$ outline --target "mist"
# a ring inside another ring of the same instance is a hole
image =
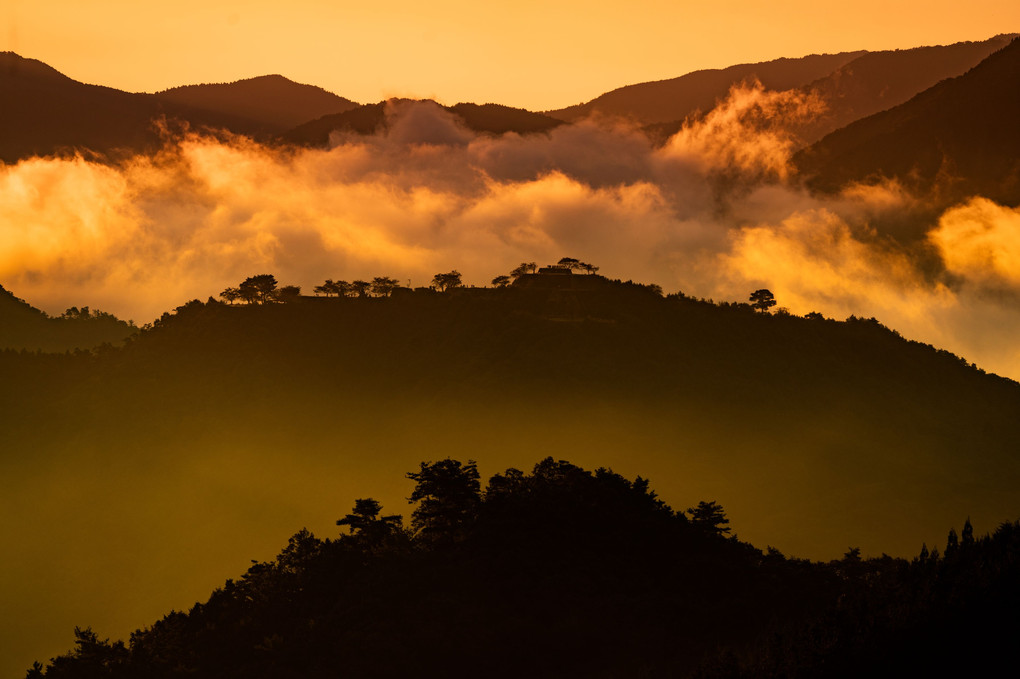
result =
[[[264,146],[248,139],[190,133],[168,137],[162,152],[113,164],[82,156],[34,158],[0,168],[0,284],[51,313],[84,304],[144,323],[191,299],[205,299],[251,275],[266,272],[307,292],[324,280],[392,276],[411,286],[427,285],[436,272],[458,269],[467,284],[484,285],[523,261],[553,262],[566,255],[595,263],[610,277],[660,284],[664,290],[718,300],[745,301],[752,290],[767,286],[788,313],[819,312],[829,317],[872,316],[906,336],[954,351],[989,371],[1020,378],[1020,352],[1011,339],[1020,327],[1020,212],[977,196],[930,219],[925,201],[892,182],[848,186],[837,196],[818,197],[799,187],[790,159],[798,144],[787,129],[821,110],[819,101],[794,92],[770,92],[750,84],[733,89],[728,99],[659,146],[626,121],[594,119],[535,135],[479,136],[432,102],[390,101],[385,130],[371,137],[335,133],[327,149]],[[908,222],[911,237],[886,226]]]

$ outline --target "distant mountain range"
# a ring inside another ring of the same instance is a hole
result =
[[[27,157],[84,150],[107,154],[154,149],[161,145],[160,129],[155,122],[162,118],[184,122],[192,126],[225,129],[241,134],[263,136],[270,131],[265,124],[251,118],[202,109],[147,94],[134,94],[106,87],[86,84],[70,79],[42,62],[23,58],[11,52],[0,53],[0,154],[0,160],[11,163]]]
[[[550,116],[572,122],[593,115],[623,117],[654,129],[662,135],[674,134],[688,117],[711,110],[736,84],[758,80],[768,90],[798,90],[816,93],[829,108],[826,114],[798,131],[802,141],[809,143],[848,123],[904,102],[914,95],[946,78],[960,75],[1015,38],[1014,34],[997,36],[983,42],[964,42],[951,45],[875,52],[860,51],[808,56],[797,59],[784,58],[766,62],[697,71],[672,79],[631,85],[610,91],[586,103],[548,112]]]
[[[182,86],[158,92],[155,96],[163,101],[238,117],[256,120],[281,132],[317,118],[350,110],[359,106],[354,102],[315,86],[298,84],[280,75],[268,75],[224,84],[207,84]]]
[[[834,191],[852,181],[863,181],[880,177],[896,178],[911,189],[933,195],[939,203],[946,204],[977,194],[1012,206],[1020,203],[1020,40],[1014,40],[963,75],[945,80],[915,96],[905,103],[847,125],[798,154],[795,160],[808,185],[816,190]]]
[[[500,134],[511,132],[523,134],[548,131],[563,124],[563,121],[538,113],[496,104],[484,104],[460,103],[453,106],[444,106],[430,102],[461,120],[465,127],[477,133]],[[299,126],[283,135],[283,139],[292,143],[319,146],[327,144],[332,132],[346,132],[364,135],[373,134],[385,128],[387,101],[362,106],[343,112],[325,116]]]
[[[982,42],[962,42],[953,45],[866,53],[820,79],[801,87],[802,91],[816,93],[827,104],[828,110],[824,115],[798,131],[799,138],[806,143],[814,142],[829,133],[854,121],[904,103],[912,97],[945,79],[961,75],[996,51],[1008,45],[1017,35],[1003,34]]]
[[[762,63],[736,65],[723,69],[712,69],[695,71],[673,79],[630,85],[613,90],[585,103],[557,110],[547,111],[548,115],[568,121],[575,121],[595,114],[628,118],[644,125],[681,121],[697,111],[707,112],[723,99],[734,84],[756,79],[769,89],[778,90],[793,89],[822,78],[868,52],[862,51],[835,54],[813,55],[795,59],[784,58]]]
[[[804,147],[795,161],[808,186],[817,191],[836,191],[847,182],[883,177],[896,178],[922,193],[937,190],[942,205],[977,193],[1010,204],[1020,203],[1020,125],[1020,49],[1013,35],[1002,35],[983,41],[905,50],[818,55],[700,71],[669,80],[632,85],[609,92],[586,103],[544,114],[493,104],[462,103],[444,108],[472,131],[490,134],[541,133],[591,115],[623,117],[643,125],[651,137],[661,139],[679,129],[687,117],[710,110],[736,84],[756,79],[771,90],[796,90],[817,95],[827,106],[827,112],[791,131]],[[190,85],[152,94],[136,94],[74,81],[41,62],[7,52],[0,54],[0,160],[11,163],[27,157],[84,150],[109,156],[156,149],[163,144],[162,119],[172,128],[189,127],[247,135],[264,142],[324,146],[334,131],[368,135],[385,128],[387,102],[362,105],[314,86],[298,84],[276,74],[225,84]]]

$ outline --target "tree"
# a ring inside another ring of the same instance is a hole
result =
[[[412,514],[412,529],[428,540],[436,542],[451,542],[460,539],[477,514],[481,499],[481,489],[476,462],[470,459],[467,464],[447,458],[434,463],[421,462],[419,471],[407,473],[407,477],[417,483],[408,503],[419,502],[418,506]]]
[[[372,279],[371,288],[371,294],[382,297],[388,297],[395,289],[399,287],[399,280],[389,277],[376,277]]]
[[[241,298],[250,304],[265,304],[274,300],[277,287],[277,282],[274,276],[269,274],[262,274],[246,278],[240,285],[239,290]]]
[[[379,502],[371,498],[356,499],[352,512],[336,522],[338,526],[347,526],[353,536],[361,536],[371,542],[377,542],[400,529],[402,522],[402,515],[379,516],[382,506]]]
[[[53,658],[45,674],[49,676],[66,676],[99,677],[122,676],[122,668],[128,663],[129,653],[122,640],[112,643],[107,639],[101,641],[91,627],[86,628],[74,627],[75,647],[72,652]]]
[[[579,264],[579,268],[583,269],[590,275],[596,273],[600,267],[593,265],[589,263],[582,262]]]
[[[434,276],[431,283],[434,288],[440,292],[447,291],[454,288],[462,286],[461,275],[458,271],[454,270],[447,273],[439,273]]]
[[[358,297],[366,297],[372,285],[368,282],[360,279],[352,282],[349,289],[352,292]]]
[[[581,267],[581,261],[575,258],[563,257],[558,262],[556,266],[562,268],[573,270],[580,269]]]
[[[965,548],[969,548],[973,546],[975,542],[972,525],[968,516],[965,522],[963,529],[962,528],[961,545]]]
[[[687,513],[691,515],[692,524],[710,533],[715,534],[727,533],[730,531],[729,522],[722,507],[714,501],[707,502],[701,501],[696,508],[688,508]]]
[[[528,273],[534,273],[537,269],[537,263],[533,262],[524,262],[510,272],[510,277],[515,281],[522,276]]]
[[[945,554],[947,557],[955,553],[959,545],[959,539],[955,529],[951,528],[948,534],[947,543],[945,550]]]
[[[332,294],[336,294],[339,295],[339,291],[336,283],[331,279],[327,279],[324,283],[313,288],[313,291],[316,295],[323,294],[328,297]]]
[[[289,285],[280,288],[276,293],[276,298],[282,302],[291,302],[301,297],[301,286]]]
[[[218,295],[231,305],[236,301],[241,298],[241,293],[239,289],[235,287],[228,287]]]
[[[494,287],[500,288],[504,288],[509,286],[511,282],[511,277],[506,275],[501,275],[494,278],[491,282]]]
[[[749,300],[753,308],[764,313],[768,312],[770,308],[776,305],[776,301],[772,292],[767,289],[759,289],[750,294]]]

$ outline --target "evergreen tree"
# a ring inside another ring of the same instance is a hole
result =
[[[425,539],[434,542],[448,542],[460,539],[477,514],[481,499],[480,478],[475,461],[471,460],[466,464],[448,458],[434,463],[421,462],[420,471],[407,473],[407,478],[416,481],[416,486],[409,500],[410,504],[418,501],[419,505],[412,514],[412,529]]]

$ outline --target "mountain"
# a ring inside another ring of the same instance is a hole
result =
[[[283,135],[283,139],[293,143],[320,146],[327,145],[331,132],[345,131],[363,135],[373,134],[384,128],[387,122],[387,106],[397,104],[434,105],[450,113],[468,129],[474,132],[499,135],[509,132],[524,134],[548,131],[564,123],[560,120],[541,114],[497,104],[485,104],[459,103],[453,106],[442,106],[431,100],[418,101],[394,100],[361,106],[338,114],[328,115],[301,125]]]
[[[700,70],[672,79],[631,85],[613,90],[585,103],[553,111],[546,111],[547,115],[567,121],[575,121],[593,114],[625,117],[644,125],[681,121],[697,111],[707,112],[726,96],[732,86],[751,79],[758,79],[767,89],[784,90],[798,88],[826,76],[864,54],[864,50],[834,54],[812,55],[794,59],[784,58],[761,63],[735,65],[727,68]]]
[[[806,145],[856,120],[900,104],[944,79],[961,75],[1017,36],[1005,34],[980,42],[966,42],[949,45],[874,52],[865,51],[779,60],[757,64],[745,64],[719,70],[697,71],[675,79],[639,84],[617,89],[584,104],[547,113],[552,116],[572,121],[595,113],[629,118],[644,126],[657,139],[664,139],[678,131],[688,116],[711,109],[724,98],[732,86],[757,78],[769,90],[795,90],[819,97],[828,109],[822,115],[790,129],[800,143]]]
[[[1020,205],[1020,127],[1015,122],[1020,119],[1020,39],[1016,39],[961,76],[943,81],[898,106],[857,121],[828,135],[793,158],[807,185],[818,191],[837,191],[849,182],[873,180],[880,177],[895,178],[912,190],[932,195],[941,206],[978,194],[1007,205]]]
[[[85,307],[81,309],[73,306],[60,317],[52,318],[0,286],[0,349],[58,352],[80,349],[85,350],[105,344],[119,344],[138,330],[133,325],[118,319],[110,314]]]
[[[54,642],[85,621],[106,636],[122,635],[167,610],[187,610],[223,580],[275,552],[298,525],[327,536],[351,501],[369,494],[395,515],[408,505],[405,475],[424,461],[476,459],[484,476],[546,458],[650,478],[662,499],[681,509],[700,499],[719,502],[742,539],[801,557],[832,559],[854,544],[868,554],[913,555],[967,515],[982,531],[1014,516],[1020,500],[1019,384],[987,374],[952,354],[905,340],[872,319],[833,320],[762,314],[743,304],[719,305],[591,275],[538,276],[529,283],[502,289],[470,288],[448,293],[403,290],[389,298],[300,298],[288,303],[248,306],[193,302],[173,311],[119,347],[69,355],[0,352],[0,450],[0,497],[13,521],[0,522],[0,543],[10,546],[3,561],[1,641],[24,655],[24,665],[57,653]],[[540,560],[520,573],[543,570]]]
[[[155,97],[160,100],[228,115],[256,120],[281,132],[329,114],[341,113],[357,107],[356,103],[315,86],[298,84],[280,75],[268,75],[224,84],[211,84],[189,85],[169,89],[156,93]]]
[[[965,42],[944,46],[921,47],[912,49],[868,52],[844,65],[825,77],[799,88],[802,92],[817,94],[828,108],[823,115],[796,130],[798,139],[805,144],[810,144],[829,133],[854,121],[904,103],[917,94],[948,78],[959,76],[975,66],[994,52],[1008,45],[1017,34],[995,36],[982,42]]]
[[[84,84],[69,78],[39,61],[21,57],[11,52],[0,53],[0,99],[4,102],[0,110],[0,160],[10,163],[36,155],[89,151],[112,155],[159,148],[163,141],[156,121],[164,118],[171,122],[180,121],[195,127],[226,129],[239,134],[262,135],[269,131],[263,123],[247,118],[204,110],[156,98],[152,95],[130,93],[102,86]]]
[[[154,94],[138,94],[74,81],[43,63],[7,52],[0,54],[0,98],[5,102],[0,111],[0,160],[10,163],[32,156],[79,152],[91,152],[113,156],[159,149],[164,142],[161,120],[166,120],[172,128],[181,125],[195,129],[224,130],[272,143],[282,134],[286,142],[325,145],[332,130],[345,129],[368,135],[385,123],[385,102],[362,106],[317,87],[295,83],[279,75],[264,76],[227,84],[208,84],[177,87]],[[560,120],[524,110],[499,105],[462,103],[446,108],[470,130],[490,134],[542,132],[563,124]]]

